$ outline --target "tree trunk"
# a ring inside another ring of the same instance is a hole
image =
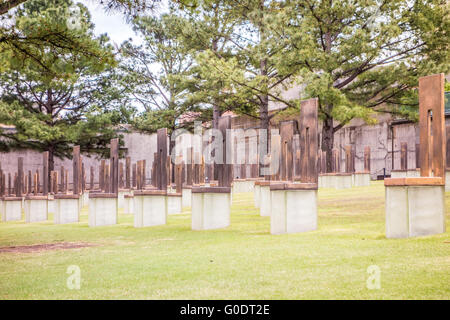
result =
[[[269,99],[267,94],[262,94],[259,96],[260,102],[259,114],[260,118],[260,125],[261,129],[269,129],[269,122],[268,105]],[[267,59],[262,59],[260,62],[260,75],[265,76],[267,76]]]
[[[221,115],[220,108],[217,104],[213,104],[213,128],[216,129],[218,128],[219,119]]]
[[[333,118],[327,116],[325,120],[323,121],[322,136],[322,151],[326,151],[326,172],[328,173],[333,171],[333,164],[332,166],[333,158],[332,154],[334,142],[334,137]]]
[[[49,152],[48,161],[48,181],[51,181],[51,172],[54,171],[54,148],[53,146],[49,146],[47,151]],[[49,183],[48,186],[50,188],[51,183]],[[53,190],[47,190],[50,192]]]
[[[269,124],[268,105],[268,96],[266,95],[261,96],[261,101],[259,113],[260,113],[260,127],[263,129],[269,129]]]

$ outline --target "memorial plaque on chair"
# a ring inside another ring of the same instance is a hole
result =
[[[300,181],[306,183],[317,183],[318,181],[317,161],[318,145],[318,98],[314,98],[301,102],[301,107],[299,127],[301,160],[300,171]]]

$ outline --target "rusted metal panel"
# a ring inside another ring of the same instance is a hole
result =
[[[95,186],[94,185],[94,179],[95,173],[94,169],[95,170],[93,166],[91,166],[90,169],[90,190],[94,190]]]
[[[352,173],[352,162],[353,164],[352,157],[352,146],[345,146],[345,172],[348,173]]]
[[[72,173],[73,177],[72,182],[73,180],[73,193],[75,194],[79,194],[80,192],[79,188],[80,172],[79,173],[80,165],[80,146],[74,146],[73,149],[73,157],[72,161],[73,165],[73,169]]]
[[[132,165],[132,187],[135,188],[137,187],[137,167],[136,163]]]
[[[47,195],[49,190],[49,162],[48,164],[49,158],[49,152],[47,151],[43,153],[43,195]]]
[[[119,182],[119,139],[115,138],[116,139],[111,139],[110,146],[110,193],[118,194]]]
[[[301,107],[299,127],[300,141],[301,164],[300,167],[300,181],[306,183],[317,183],[318,181],[317,161],[318,145],[318,98],[313,98],[301,102]]]
[[[17,197],[21,197],[23,188],[22,189],[23,179],[23,157],[19,157],[18,160],[18,175],[17,180],[16,195]]]
[[[100,164],[99,177],[99,189],[103,191],[105,190],[105,183],[104,179],[105,173],[105,161],[106,160],[102,159]]]
[[[420,153],[421,177],[429,177],[433,173],[435,177],[445,177],[445,158],[446,144],[445,135],[444,100],[444,73],[419,78],[419,117],[420,139]]]
[[[158,190],[167,190],[167,183],[168,185],[167,176],[167,128],[158,129],[157,134],[158,161],[157,164],[157,172],[156,172],[158,184],[157,186]]]
[[[128,189],[132,188],[131,187],[131,159],[130,157],[126,157],[125,170],[125,187]]]

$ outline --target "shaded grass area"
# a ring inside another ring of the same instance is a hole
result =
[[[319,227],[317,231],[299,234],[273,236],[269,234],[270,218],[260,217],[253,205],[252,193],[234,195],[230,228],[211,231],[191,231],[189,208],[180,215],[170,215],[166,226],[134,229],[132,216],[120,214],[118,226],[88,228],[86,208],[83,212],[80,223],[67,225],[54,225],[52,220],[40,223],[26,224],[22,221],[18,222],[0,223],[0,247],[65,242],[95,244],[90,247],[20,253],[14,252],[0,252],[0,299],[308,299],[450,299],[450,233],[410,239],[386,239],[384,233],[384,187],[381,181],[370,186],[343,190],[323,189],[319,190]],[[370,290],[366,288],[367,268],[375,264],[381,269],[381,290]],[[71,265],[79,266],[81,271],[81,290],[67,289],[67,268]],[[446,194],[446,207],[450,209],[450,193]],[[447,226],[450,217],[447,212]]]

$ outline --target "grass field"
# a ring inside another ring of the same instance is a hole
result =
[[[118,226],[89,228],[87,222],[87,209],[83,210],[81,223],[55,226],[52,220],[42,223],[26,224],[22,222],[0,223],[0,247],[65,242],[80,242],[95,245],[85,248],[28,252],[0,252],[0,299],[450,299],[450,233],[419,238],[391,240],[385,238],[384,209],[384,187],[381,181],[370,186],[343,190],[324,189],[319,191],[319,226],[317,231],[299,234],[273,236],[269,234],[270,225],[269,218],[260,216],[254,207],[252,193],[234,195],[230,228],[212,231],[191,231],[189,210],[185,210],[183,215],[170,215],[166,226],[134,229],[132,216],[120,214]],[[370,290],[366,287],[367,267],[377,265],[381,271],[381,289]],[[69,290],[66,283],[68,277],[67,268],[71,265],[79,266],[81,273],[81,289]],[[450,193],[446,193],[447,227],[449,223]]]

